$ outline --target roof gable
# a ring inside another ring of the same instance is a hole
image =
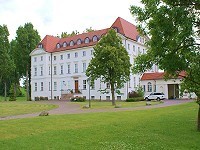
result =
[[[154,80],[165,79],[164,75],[165,77],[165,72],[156,72],[152,73],[144,73],[142,76],[141,80]],[[183,71],[181,72],[180,72],[178,77],[176,78],[180,79],[184,77],[185,75],[186,77],[186,73]]]

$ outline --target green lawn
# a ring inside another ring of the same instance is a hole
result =
[[[103,109],[112,108],[115,106],[112,106],[112,102],[110,101],[111,102],[105,101],[91,101],[91,109]],[[146,105],[146,101],[133,102],[117,101],[116,102],[116,106],[120,106],[122,108],[129,108],[133,107],[144,106]],[[90,102],[87,101],[83,102],[73,102],[71,103],[78,104],[82,107],[90,104],[88,103]],[[154,105],[159,104],[162,102],[156,101],[152,101],[151,104]]]
[[[41,117],[22,119],[0,121],[0,149],[7,150],[17,149],[24,150],[28,149],[33,150],[44,150],[48,149],[63,150],[106,150],[142,150],[140,149],[149,150],[172,150],[176,149],[181,150],[187,150],[189,149],[196,150],[200,149],[200,132],[196,132],[196,118],[198,105],[194,103],[189,103],[176,106],[144,110],[140,110],[120,112],[93,113],[87,114],[56,115],[55,116]]]
[[[30,113],[39,112],[45,110],[49,110],[55,108],[59,107],[58,106],[50,104],[42,104],[37,102],[31,101],[3,101],[5,102],[0,102],[0,117],[9,116],[13,115],[26,114]]]

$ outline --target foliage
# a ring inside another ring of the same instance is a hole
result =
[[[161,149],[177,149],[181,150],[188,149],[200,149],[199,138],[200,140],[200,135],[195,130],[194,125],[196,124],[194,114],[196,113],[197,107],[194,103],[188,103],[188,104],[166,107],[159,109],[151,109],[145,110],[110,112],[92,113],[78,114],[56,115],[51,115],[51,117],[41,117],[0,121],[0,145],[1,149],[69,149],[78,150],[83,149],[92,150],[96,149],[112,150],[116,149],[125,150],[130,150],[132,149],[137,150],[146,149],[150,150]],[[165,127],[167,123],[168,127]]]
[[[76,35],[80,34],[79,33],[76,29],[75,31],[70,32],[72,33],[62,32],[60,37],[63,38],[70,37]],[[59,36],[58,35],[58,37],[59,37]]]
[[[69,100],[72,102],[84,102],[86,99],[82,97],[74,97]]]
[[[16,94],[14,90],[14,84],[12,84],[9,92],[9,101],[16,101]]]
[[[133,102],[144,101],[144,97],[133,97],[132,98],[128,98],[127,97],[126,102]]]
[[[0,24],[0,82],[3,82],[4,86],[5,94],[5,101],[6,99],[7,93],[7,89],[10,89],[8,88],[7,87],[8,83],[11,76],[15,67],[13,62],[9,54],[10,46],[8,38],[9,34],[9,32],[6,25],[1,26]]]
[[[142,87],[138,86],[136,89],[136,91],[133,91],[129,92],[129,98],[142,97],[144,96],[144,92]]]
[[[168,75],[172,76],[177,77],[181,71],[185,71],[187,75],[183,75],[183,86],[190,92],[194,92],[200,98],[200,76],[199,72],[200,68],[200,44],[197,39],[198,39],[200,34],[200,5],[199,0],[193,0],[189,1],[183,0],[143,0],[144,8],[137,7],[135,6],[131,6],[131,12],[137,19],[140,25],[138,27],[141,32],[145,35],[147,35],[152,38],[147,42],[149,49],[147,54],[141,55],[135,60],[135,66],[133,69],[134,72],[143,72],[146,70],[151,68],[152,64],[155,64],[159,66],[159,68],[166,71]],[[199,118],[199,125],[200,123],[200,115]],[[200,127],[198,130],[200,131]]]
[[[122,40],[113,29],[110,29],[106,35],[102,37],[102,39],[98,42],[94,48],[94,56],[90,62],[90,63],[86,71],[86,75],[93,81],[100,78],[103,83],[109,83],[110,85],[112,96],[112,105],[115,105],[115,100],[114,93],[115,89],[119,89],[124,86],[123,85],[125,82],[129,80],[130,70],[130,59],[126,50],[122,44]]]
[[[30,87],[30,83],[31,71],[30,69],[31,65],[31,57],[28,55],[32,52],[31,51],[35,49],[40,40],[40,37],[37,30],[35,30],[33,24],[31,23],[25,23],[25,25],[18,28],[16,32],[17,36],[16,37],[16,47],[17,48],[13,49],[17,51],[14,54],[17,70],[17,74],[18,72],[20,77],[25,76],[26,76],[26,80],[27,82],[26,86],[27,90],[27,100],[31,99],[30,98],[31,91],[29,87]],[[20,54],[19,52],[20,50]]]

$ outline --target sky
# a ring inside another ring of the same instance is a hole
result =
[[[140,0],[0,0],[0,25],[7,25],[10,35],[8,40],[15,39],[17,30],[19,26],[24,26],[25,23],[30,22],[34,25],[34,27],[39,33],[42,40],[45,35],[59,35],[63,32],[71,33],[71,32],[76,30],[81,33],[87,28],[93,27],[92,29],[98,30],[110,27],[119,16],[126,20],[134,24],[135,24],[134,19],[129,10],[131,5],[135,5],[140,6]]]

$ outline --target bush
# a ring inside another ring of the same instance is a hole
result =
[[[130,98],[126,99],[126,102],[133,102],[144,101],[144,98],[142,97],[137,97],[133,98]]]
[[[81,97],[73,97],[73,99],[72,97],[70,101],[73,102],[84,102],[85,100],[85,98]]]
[[[41,99],[39,97],[35,97],[35,101],[39,101]]]

